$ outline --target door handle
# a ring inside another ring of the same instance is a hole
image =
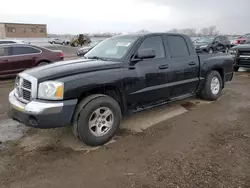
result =
[[[163,65],[161,65],[160,64],[159,69],[168,69],[169,67],[169,65],[167,64]]]
[[[189,62],[189,65],[192,66],[196,65],[196,62],[192,61],[194,62]]]
[[[7,59],[8,60],[4,60],[4,62],[11,62],[11,60]]]

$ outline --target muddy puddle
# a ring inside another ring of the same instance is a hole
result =
[[[24,136],[28,129],[27,127],[15,121],[10,119],[5,119],[7,120],[0,120],[0,142],[4,142],[8,141],[15,140],[22,138]]]

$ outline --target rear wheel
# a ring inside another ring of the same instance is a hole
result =
[[[223,81],[220,75],[217,71],[211,71],[207,76],[205,82],[205,83],[202,90],[201,90],[199,95],[204,99],[207,100],[215,101],[216,100],[220,97],[222,91]]]
[[[37,66],[42,66],[50,64],[47,62],[40,62],[40,64],[39,62]]]
[[[119,104],[112,98],[108,96],[104,95],[93,95],[86,98],[81,102],[79,104],[76,112],[74,126],[74,132],[77,137],[83,142],[88,145],[93,146],[97,146],[102,145],[106,143],[111,140],[116,133],[120,125],[121,117],[121,110]]]

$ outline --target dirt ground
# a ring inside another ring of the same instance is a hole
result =
[[[250,117],[249,113],[250,107],[250,72],[241,72],[236,74],[232,82],[227,84],[222,96],[219,100],[211,104],[196,106],[185,103],[184,107],[189,111],[138,133],[133,133],[121,131],[113,143],[92,151],[75,151],[68,147],[62,146],[59,140],[53,144],[26,151],[24,146],[20,144],[20,140],[12,141],[0,144],[0,188],[90,188],[194,188],[250,188]],[[10,86],[1,83],[0,98],[0,120],[6,118],[7,98]],[[27,134],[32,136],[36,130],[29,130]]]

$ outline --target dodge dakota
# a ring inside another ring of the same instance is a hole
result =
[[[102,145],[110,140],[117,132],[122,117],[135,112],[189,97],[196,95],[206,100],[217,100],[220,96],[226,82],[231,81],[233,74],[233,57],[230,55],[197,55],[191,40],[188,36],[179,34],[165,33],[151,33],[149,34],[136,34],[116,36],[105,40],[100,43],[87,53],[84,57],[79,59],[59,62],[27,70],[17,75],[14,90],[9,94],[10,110],[9,116],[12,118],[21,122],[28,126],[39,128],[52,128],[72,125],[74,133],[80,140],[88,145],[93,146]]]

